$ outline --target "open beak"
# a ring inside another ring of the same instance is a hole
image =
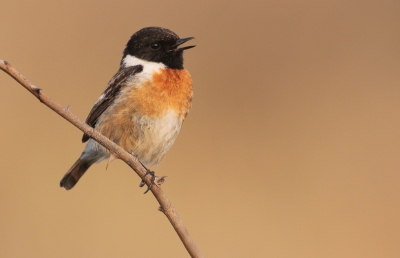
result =
[[[183,38],[178,40],[175,45],[172,46],[173,49],[170,51],[181,51],[189,49],[195,47],[195,45],[189,46],[178,48],[177,47],[190,40],[194,39],[194,37],[186,37],[188,38]]]

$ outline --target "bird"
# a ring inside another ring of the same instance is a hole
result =
[[[86,119],[86,123],[128,152],[136,156],[143,166],[158,164],[172,146],[191,107],[193,94],[192,78],[188,71],[183,67],[183,52],[196,46],[194,45],[179,47],[184,43],[195,38],[191,37],[181,38],[175,33],[168,29],[159,27],[147,27],[141,29],[133,34],[128,41],[124,50],[119,69],[109,82],[103,93],[91,109]],[[108,159],[107,166],[116,157],[105,148],[85,134],[82,138],[82,142],[87,143],[81,155],[64,176],[60,182],[60,186],[68,190],[72,189],[92,164]],[[154,182],[154,172],[145,167],[148,174],[152,174],[152,182]],[[141,186],[145,185],[142,180]],[[150,185],[146,192],[150,189]]]

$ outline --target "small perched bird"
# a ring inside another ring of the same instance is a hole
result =
[[[178,47],[194,37],[182,38],[168,29],[157,27],[146,27],[133,34],[125,47],[119,69],[109,82],[107,87],[89,113],[86,123],[130,153],[134,154],[143,165],[157,165],[173,144],[190,109],[193,95],[191,76],[183,66],[183,51],[195,46]],[[68,190],[74,187],[77,182],[92,164],[100,162],[108,158],[108,163],[115,158],[109,151],[88,136],[84,134],[81,142],[88,142],[82,154],[61,180],[60,186]]]

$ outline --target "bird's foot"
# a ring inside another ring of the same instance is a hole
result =
[[[147,175],[151,175],[152,179],[151,177],[151,182],[148,187],[146,191],[143,193],[145,194],[151,189],[154,183],[156,178],[155,173],[155,172],[150,170],[146,168],[146,174],[143,176],[146,177]],[[143,178],[139,186],[139,187],[143,187],[145,184],[145,180],[144,182]]]

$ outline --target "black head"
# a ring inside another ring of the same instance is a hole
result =
[[[127,44],[123,54],[123,58],[129,55],[148,61],[164,63],[167,67],[175,69],[183,69],[183,51],[195,46],[190,46],[179,48],[177,47],[189,40],[193,39],[193,37],[180,39],[178,35],[168,29],[157,27],[148,27],[140,30],[133,34]]]

